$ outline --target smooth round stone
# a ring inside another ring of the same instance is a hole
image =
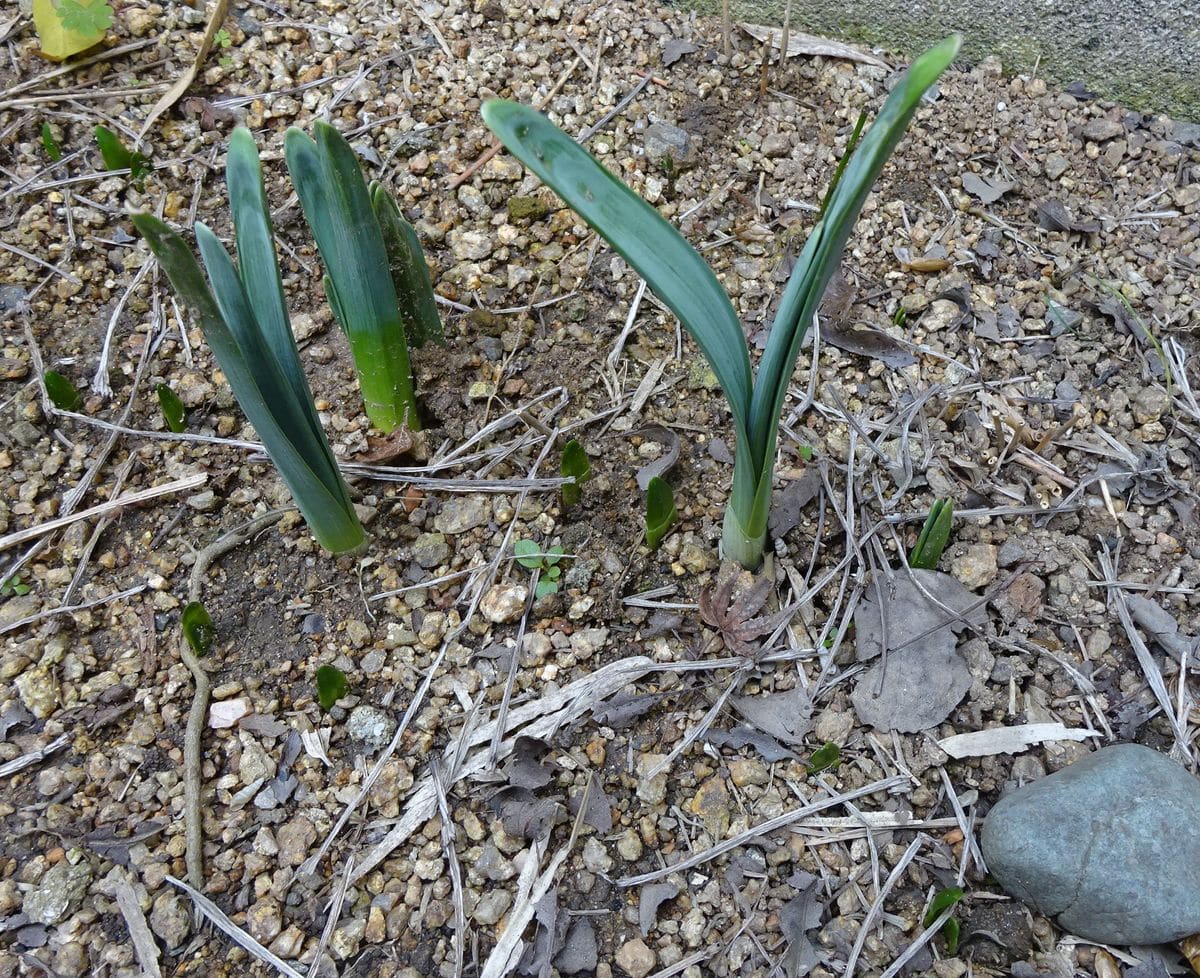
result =
[[[1200,780],[1164,755],[1138,744],[1108,746],[1052,775],[1021,788],[1004,797],[988,814],[981,836],[982,850],[989,869],[1005,890],[1047,916],[1055,916],[1062,928],[1085,939],[1118,945],[1163,943],[1200,932]]]

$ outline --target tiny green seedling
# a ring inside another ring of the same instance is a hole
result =
[[[65,411],[76,411],[82,404],[83,400],[81,394],[65,376],[53,370],[47,370],[43,376],[43,380],[47,394],[54,405],[59,409]]]
[[[129,150],[115,133],[103,125],[96,125],[94,133],[105,169],[109,171],[123,170],[127,169],[134,184],[140,186],[152,171],[152,167],[149,158],[142,153]]]
[[[923,926],[927,928],[933,925],[944,912],[958,904],[964,896],[963,890],[958,887],[942,889],[935,895],[923,920]],[[945,940],[947,953],[952,956],[957,953],[960,933],[960,925],[956,917],[952,916],[945,921],[940,930]]]
[[[953,517],[953,504],[949,499],[936,501],[931,509],[909,558],[910,568],[931,569],[935,568],[949,540]]]
[[[517,562],[528,569],[540,571],[535,591],[535,599],[539,600],[558,591],[562,568],[560,562],[564,554],[564,547],[556,545],[543,551],[533,540],[521,539],[514,544],[513,551]]]
[[[209,614],[201,602],[191,602],[185,606],[182,614],[181,623],[183,634],[189,646],[196,655],[202,656],[208,653],[215,638],[215,626]]]
[[[867,116],[865,110],[860,112],[845,151],[840,159],[821,206],[820,215],[824,215],[846,168],[848,161],[856,148],[861,137]]]
[[[893,324],[902,328],[906,325],[908,316],[908,310],[904,305],[899,305],[892,317]]]
[[[571,439],[564,447],[560,467],[560,474],[566,478],[573,478],[575,482],[561,485],[561,493],[564,506],[571,506],[579,503],[582,496],[582,485],[590,478],[591,472],[590,460],[582,446],[577,440]]]
[[[232,39],[228,32],[224,29],[220,29],[215,34],[213,40],[214,46],[223,50],[228,49],[232,43]],[[232,62],[233,58],[227,55],[223,55],[218,58],[218,63],[223,66],[229,66]]]
[[[840,747],[834,742],[827,742],[812,753],[806,766],[807,773],[811,775],[834,768],[841,763]]]
[[[664,536],[677,519],[677,514],[671,486],[659,477],[653,477],[649,482],[646,493],[645,542],[651,550],[656,549]]]
[[[807,444],[803,444],[798,447],[798,452],[801,458],[806,462],[811,462],[814,456],[814,451],[812,446]]]
[[[20,574],[14,574],[0,583],[0,598],[7,598],[15,596],[23,596],[31,592],[31,587],[22,581]]]
[[[82,35],[103,35],[113,24],[113,8],[106,2],[93,2],[89,4],[82,3],[77,0],[58,0],[53,4],[64,29]]]
[[[339,669],[331,665],[326,665],[318,668],[316,678],[319,705],[323,711],[328,712],[340,698],[347,693],[347,680],[345,674]]]
[[[169,430],[173,433],[180,433],[186,430],[186,413],[183,403],[167,384],[159,383],[156,388],[157,396],[164,420]]]
[[[41,139],[43,148],[46,154],[52,162],[59,162],[62,158],[62,150],[56,139],[48,122],[43,122],[41,129]]]

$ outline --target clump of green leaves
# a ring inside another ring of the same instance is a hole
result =
[[[513,547],[514,556],[520,565],[539,572],[534,598],[539,600],[558,591],[562,569],[560,562],[563,558],[564,548],[558,545],[553,546],[544,551],[533,540],[524,539],[516,541]]]
[[[186,430],[185,408],[181,400],[167,384],[161,383],[156,386],[156,393],[164,420],[169,430],[174,433],[180,433]]]
[[[113,25],[113,10],[109,3],[98,0],[85,4],[75,0],[56,0],[54,7],[62,25],[66,30],[83,35],[103,34]]]
[[[83,403],[82,396],[69,379],[60,373],[52,370],[46,370],[43,375],[43,380],[47,394],[54,405],[62,411],[76,411]]]
[[[577,440],[572,439],[564,445],[560,466],[560,474],[566,478],[573,478],[574,482],[561,485],[562,502],[566,506],[577,505],[581,500],[583,483],[589,479],[591,474],[590,461],[585,450]]]
[[[115,133],[103,125],[96,125],[94,133],[104,166],[107,171],[129,170],[131,180],[139,187],[153,170],[149,158],[142,153],[129,150]]]
[[[409,362],[409,346],[419,346],[430,339],[442,342],[442,328],[427,267],[415,230],[405,221],[392,197],[378,184],[367,185],[352,148],[337,129],[325,122],[316,122],[313,139],[297,128],[288,129],[284,146],[287,166],[326,269],[324,288],[335,317],[346,334],[356,366],[367,416],[375,427],[387,434],[402,424],[418,431],[420,422]]]
[[[346,676],[341,670],[331,665],[325,665],[318,668],[316,678],[319,705],[323,711],[329,711],[339,699],[346,695],[348,685]]]
[[[696,341],[718,379],[731,408],[737,439],[732,494],[725,516],[722,544],[724,555],[753,570],[761,562],[767,535],[779,417],[801,344],[872,185],[914,115],[923,95],[957,55],[960,39],[954,35],[920,56],[896,85],[834,185],[821,216],[794,265],[757,371],[753,371],[742,323],[710,268],[674,227],[548,119],[527,106],[494,99],[483,106],[484,121],[518,159],[550,186],[640,274]]]
[[[910,568],[935,569],[938,562],[948,543],[952,527],[953,513],[953,504],[951,500],[936,500],[930,511],[909,557]]]
[[[927,928],[933,925],[944,912],[958,904],[964,896],[963,890],[957,886],[941,890],[935,895],[923,920],[923,927]],[[954,916],[950,916],[943,924],[939,931],[945,939],[947,953],[952,956],[957,952],[960,934],[960,923]]]
[[[149,213],[135,214],[133,220],[185,304],[192,309],[240,405],[254,427],[318,542],[334,554],[355,549],[364,541],[364,533],[338,466],[319,422],[289,322],[273,240],[273,232],[257,150],[248,129],[237,128],[230,140],[226,174],[239,260],[237,267],[215,234],[204,224],[195,225],[197,243],[209,277],[207,283],[189,247],[179,235]]]
[[[40,131],[42,145],[45,152],[49,159],[53,162],[57,162],[61,160],[63,154],[60,146],[55,137],[49,122],[43,122]]]
[[[183,611],[181,619],[181,625],[184,636],[193,652],[199,656],[207,655],[215,638],[215,627],[211,617],[202,603],[197,601],[186,605]]]
[[[650,479],[646,492],[645,537],[646,544],[651,550],[656,549],[664,536],[677,519],[677,515],[672,488],[664,480],[656,476]]]
[[[23,581],[20,574],[15,574],[0,582],[0,598],[7,598],[15,596],[23,596],[31,592],[31,586]]]
[[[834,768],[841,763],[840,747],[834,742],[827,742],[811,754],[806,766],[807,772],[810,775]]]

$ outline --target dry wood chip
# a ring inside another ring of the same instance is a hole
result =
[[[855,61],[886,68],[890,66],[873,55],[854,46],[803,32],[791,30],[788,38],[787,57],[806,56],[821,56]],[[741,22],[740,28],[760,43],[770,38],[770,43],[775,50],[781,48],[783,43],[783,28]]]
[[[973,757],[1015,753],[1023,751],[1032,745],[1044,742],[1064,740],[1082,741],[1099,734],[1095,730],[1080,728],[1067,728],[1059,722],[1046,722],[995,728],[953,735],[938,741],[938,747],[953,758]]]

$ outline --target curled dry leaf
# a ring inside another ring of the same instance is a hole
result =
[[[774,631],[789,616],[790,610],[770,615],[757,616],[771,594],[771,579],[733,570],[720,575],[716,583],[702,589],[698,602],[701,619],[718,631],[725,645],[730,651],[744,655],[750,654],[754,649],[755,640]]]
[[[962,175],[962,184],[965,191],[976,197],[985,205],[990,205],[1015,188],[1018,183],[995,177],[982,176],[971,172],[967,172]]]
[[[652,479],[664,477],[674,466],[678,460],[680,452],[679,438],[672,430],[660,426],[653,426],[637,430],[635,433],[664,446],[664,452],[657,458],[640,468],[636,476],[637,484],[643,492],[647,490]]]
[[[807,56],[821,56],[855,61],[885,68],[889,67],[886,63],[869,53],[851,45],[795,30],[790,30],[788,38],[786,57]],[[741,22],[740,28],[760,43],[770,39],[771,46],[776,49],[781,48],[783,43],[783,28]]]

